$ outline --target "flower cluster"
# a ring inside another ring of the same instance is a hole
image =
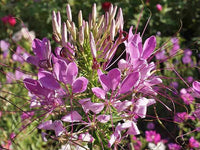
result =
[[[23,80],[26,89],[28,89],[31,100],[30,106],[31,110],[31,117],[43,118],[37,128],[43,130],[42,135],[43,139],[47,141],[48,137],[65,140],[71,140],[79,142],[91,142],[102,147],[115,147],[128,135],[136,135],[140,133],[137,123],[138,119],[146,117],[147,107],[156,103],[154,97],[157,93],[154,87],[163,82],[158,76],[154,75],[155,69],[155,64],[148,61],[156,47],[156,40],[155,36],[151,36],[143,43],[140,33],[132,33],[133,27],[131,27],[128,33],[123,31],[124,21],[121,7],[117,11],[117,7],[111,4],[108,11],[100,17],[97,17],[96,4],[94,4],[88,21],[84,20],[82,16],[82,11],[79,12],[78,19],[78,26],[76,26],[72,19],[71,8],[67,4],[67,15],[68,19],[62,24],[61,19],[60,12],[53,12],[52,16],[53,34],[53,38],[57,45],[55,49],[51,48],[50,42],[47,38],[39,39],[35,39],[32,43],[32,47],[34,54],[27,56],[26,61],[38,68],[37,77],[28,77]],[[124,57],[120,56],[115,60],[113,59],[120,44],[125,44],[125,49],[121,52],[127,55]],[[55,134],[47,132],[45,130],[53,130]],[[102,138],[94,138],[98,136]]]

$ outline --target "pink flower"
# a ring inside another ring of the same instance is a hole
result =
[[[1,18],[2,22],[5,24],[11,24],[9,25],[14,26],[16,24],[16,20],[13,16],[9,15],[7,16],[5,16]]]
[[[138,140],[136,136],[133,136],[133,141],[134,141],[133,145],[135,150],[140,150],[142,146],[142,142],[139,140]]]
[[[182,113],[177,113],[174,117],[174,121],[177,122],[179,122],[180,123],[185,121],[189,119],[194,120],[195,118],[194,117],[189,115],[185,112],[180,112]]]
[[[174,143],[172,143],[168,144],[168,146],[169,150],[180,150],[181,149],[181,145],[180,147],[179,145]]]
[[[184,103],[188,105],[192,103],[194,100],[194,99],[191,94],[187,93],[185,94],[181,94],[181,98],[183,99]]]
[[[190,148],[199,148],[200,144],[197,140],[194,139],[194,137],[191,137],[189,140],[189,144]]]
[[[162,11],[162,5],[161,4],[157,4],[156,7],[158,11]]]
[[[156,144],[161,141],[161,137],[159,133],[156,133],[156,131],[151,131],[153,130],[149,131],[145,131],[146,141],[155,143]]]

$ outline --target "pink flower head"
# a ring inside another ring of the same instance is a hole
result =
[[[168,144],[168,146],[169,150],[181,150],[181,146],[177,144],[173,143],[172,143]]]
[[[8,16],[4,16],[4,17],[0,19],[2,20],[4,24],[8,24],[12,26],[14,26],[16,24],[16,20],[13,16],[9,15]]]
[[[189,144],[190,148],[196,148],[200,148],[199,145],[200,147],[200,143],[196,140],[195,141],[194,137],[191,137],[189,140]]]
[[[157,132],[152,130],[150,131],[145,131],[146,141],[155,143],[156,144],[161,141],[161,137],[159,133],[155,133]]]
[[[192,103],[194,101],[194,97],[190,94],[188,93],[184,93],[186,94],[181,94],[181,98],[183,99],[184,103],[188,105]]]
[[[182,113],[177,113],[174,117],[174,121],[177,122],[179,122],[180,123],[185,121],[189,119],[194,120],[195,118],[194,117],[189,115],[185,112],[180,112]]]
[[[140,150],[142,146],[142,142],[139,140],[138,140],[136,136],[133,136],[133,142],[134,140],[133,145],[135,150]]]
[[[163,9],[161,4],[157,4],[156,7],[158,11],[162,11],[162,9]]]

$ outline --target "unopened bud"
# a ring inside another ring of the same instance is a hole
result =
[[[61,20],[60,13],[59,11],[56,15],[55,11],[53,11],[52,16],[52,20],[53,32],[57,34],[61,34],[61,24],[60,26]]]
[[[112,41],[114,41],[115,33],[115,20],[113,19],[111,23],[110,33],[110,37]]]
[[[76,27],[74,22],[72,22],[72,35],[74,40],[76,40]]]
[[[90,32],[90,43],[91,51],[93,58],[96,58],[96,54],[97,56],[96,51],[96,47],[94,39],[93,34],[94,33]]]
[[[123,9],[119,8],[116,20],[116,25],[117,31],[118,29],[122,31],[123,30],[124,22],[122,10]]]
[[[60,39],[58,35],[56,34],[58,33],[53,32],[52,37],[53,40],[58,43],[60,42]]]
[[[113,9],[112,13],[110,15],[110,20],[112,20],[115,16],[117,11],[117,7],[116,5]]]
[[[104,15],[103,14],[99,20],[98,19],[97,28],[99,28],[100,27],[104,19]]]
[[[111,4],[109,8],[109,14],[112,14],[113,10],[113,5]]]
[[[66,9],[67,13],[67,17],[70,22],[72,22],[72,18],[71,9],[69,4],[67,4],[67,8]]]
[[[104,21],[105,27],[104,25],[105,28],[105,32],[108,27],[109,23],[109,13],[107,11],[105,14],[105,20],[104,18],[105,22]]]
[[[87,21],[86,20],[85,27],[85,31],[84,31],[86,39],[87,38],[89,38],[89,26]]]
[[[69,21],[69,20],[66,21],[67,25],[66,23],[68,29],[70,30],[72,27],[70,22]]]
[[[67,30],[66,23],[63,23],[62,30],[62,46],[64,47],[66,45],[67,41]]]
[[[82,46],[84,42],[84,27],[82,27],[84,26],[80,27],[79,34],[79,42]]]
[[[89,14],[89,28],[92,29],[93,27],[93,22],[91,14]]]
[[[96,10],[96,4],[94,3],[92,10],[92,19],[94,25],[96,22],[97,11]]]
[[[78,16],[78,22],[80,28],[83,24],[83,21],[82,12],[80,9]]]

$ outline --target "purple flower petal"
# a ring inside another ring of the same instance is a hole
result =
[[[41,123],[38,127],[38,129],[53,130],[52,125],[52,120],[48,120],[48,121]]]
[[[107,122],[110,120],[110,115],[99,115],[97,118],[98,121],[102,123],[106,123]]]
[[[70,64],[69,62],[67,69],[66,78],[64,79],[66,79],[65,83],[69,83],[71,86],[74,81],[78,73],[78,68],[75,62],[71,62]]]
[[[140,134],[140,132],[136,124],[137,123],[132,122],[131,125],[132,126],[128,129],[127,134],[132,135],[136,135]]]
[[[64,83],[66,83],[67,67],[68,67],[66,62],[63,60],[58,59],[54,65],[54,66],[53,70],[58,80]]]
[[[86,142],[93,142],[94,140],[94,138],[88,133],[83,133],[81,134],[80,134],[78,139],[83,141]]]
[[[82,121],[82,117],[80,115],[77,111],[73,111],[67,115],[63,117],[62,118],[61,120],[65,122],[78,122]]]
[[[200,94],[200,82],[196,81],[194,81],[192,85],[194,90],[198,93]]]
[[[44,39],[42,41],[38,39],[34,39],[32,43],[32,47],[35,54],[40,60],[44,60],[49,58],[51,53],[50,41],[46,38],[42,38]]]
[[[43,87],[53,90],[59,89],[60,87],[59,83],[58,83],[51,73],[47,71],[39,71],[38,75],[39,81]]]
[[[109,91],[111,87],[111,84],[110,79],[107,75],[103,74],[102,74],[99,79],[102,86],[105,91]]]
[[[136,84],[137,86],[137,84],[139,80],[140,76],[138,72],[134,72],[134,73],[129,74],[123,81],[121,85],[121,87],[119,93],[122,94],[127,92],[131,90],[131,88],[133,88]]]
[[[23,80],[25,86],[30,92],[35,94],[38,95],[42,95],[47,97],[51,91],[47,89],[43,88],[42,87],[38,81],[30,78],[27,78]]]
[[[133,102],[126,100],[122,102],[118,101],[120,102],[116,103],[115,108],[116,108],[118,112],[124,111],[126,109],[133,104],[131,103]]]
[[[102,99],[105,99],[106,92],[102,89],[98,87],[94,87],[93,89],[92,87],[92,91],[98,98]]]
[[[39,66],[39,60],[37,56],[30,56],[26,59],[26,63],[27,62],[36,66]]]
[[[121,78],[121,71],[120,73],[119,69],[115,69],[117,68],[110,70],[108,74],[109,80],[110,78],[111,86],[111,90],[115,90],[120,82]]]
[[[87,88],[88,80],[84,77],[80,77],[78,78],[73,82],[72,87],[72,92],[75,93],[80,93],[84,92]]]
[[[61,135],[65,130],[65,128],[63,126],[62,122],[59,120],[57,120],[53,122],[52,128],[55,132],[55,134],[57,137]]]
[[[102,111],[104,107],[104,103],[91,103],[89,107],[88,105],[88,107],[93,113],[98,114]]]
[[[88,113],[90,109],[89,108],[91,103],[92,103],[90,99],[91,98],[87,98],[85,99],[79,100],[79,102],[82,106],[82,107],[86,114],[87,113]]]
[[[153,52],[156,46],[156,40],[155,36],[152,36],[148,38],[145,42],[143,48],[142,58],[146,59],[149,58],[149,57]]]

